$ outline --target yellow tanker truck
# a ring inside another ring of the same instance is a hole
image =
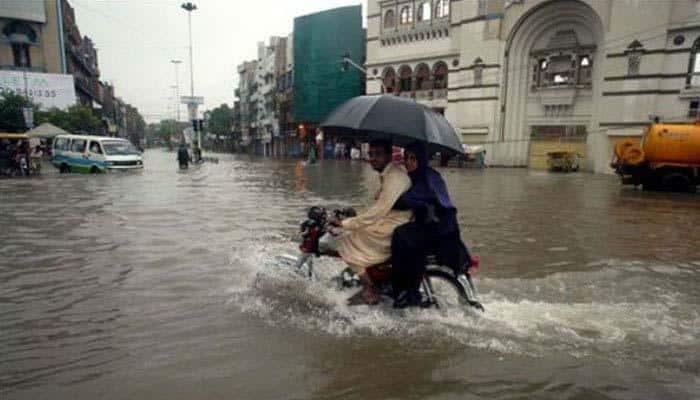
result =
[[[615,144],[614,151],[614,157],[611,165],[622,179],[622,184],[642,185],[644,190],[666,190],[695,192],[700,182],[700,121],[693,124],[652,124],[646,128],[641,143],[631,140],[622,140]]]

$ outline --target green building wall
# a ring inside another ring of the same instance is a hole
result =
[[[342,71],[342,57],[347,51],[355,63],[361,65],[364,57],[364,34],[362,26],[362,13],[361,6],[348,6],[329,10],[295,18],[294,23],[293,47],[294,51],[294,72],[293,95],[294,113],[296,121],[314,124],[322,122],[333,109],[345,101],[362,93],[362,74],[352,67],[346,71]]]

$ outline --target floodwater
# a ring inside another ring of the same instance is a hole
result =
[[[477,282],[486,313],[481,315],[456,309],[393,311],[389,306],[348,308],[343,301],[350,294],[336,291],[328,280],[344,266],[336,260],[319,260],[316,265],[321,277],[317,282],[305,282],[278,265],[277,256],[296,252],[295,233],[308,205],[359,206],[374,192],[376,176],[365,164],[333,161],[306,167],[287,161],[220,155],[221,162],[177,172],[174,153],[153,150],[146,152],[144,172],[93,176],[48,174],[38,179],[0,180],[0,398],[5,399],[479,399],[539,398],[560,399],[688,399],[700,397],[700,195],[649,193],[621,187],[614,176],[559,174],[510,169],[442,171],[458,209],[465,242],[483,259]]]

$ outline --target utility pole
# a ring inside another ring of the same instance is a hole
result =
[[[190,89],[191,87],[190,96],[194,96],[193,83],[193,52],[192,39],[191,16],[191,12],[197,9],[196,5],[190,2],[182,3],[181,7],[188,12],[189,41],[189,50],[190,72],[190,84],[191,82]]]
[[[181,8],[188,12],[189,43],[189,50],[190,72],[190,101],[193,102],[192,104],[188,105],[190,112],[190,120],[197,120],[196,104],[194,104],[193,73],[193,55],[192,36],[191,17],[192,11],[196,10],[197,6],[193,2],[182,3]],[[199,130],[197,133],[198,138],[197,141],[197,145],[201,150],[201,132]]]
[[[173,63],[175,68],[176,92],[176,108],[177,120],[179,123],[180,119],[180,110],[179,81],[179,64],[183,63],[182,62],[181,60],[171,60],[171,63]]]

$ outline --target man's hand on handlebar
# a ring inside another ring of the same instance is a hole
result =
[[[327,218],[326,223],[329,225],[337,227],[341,227],[342,225],[342,221],[334,216],[331,216]]]

